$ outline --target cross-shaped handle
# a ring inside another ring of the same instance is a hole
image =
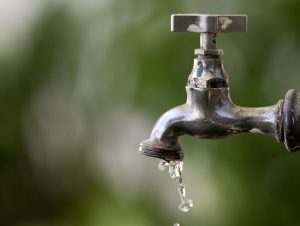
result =
[[[185,32],[208,33],[215,33],[236,32],[247,32],[247,15],[220,15],[198,14],[173,14],[171,17],[171,32]]]
[[[198,14],[173,14],[171,17],[171,32],[190,32],[201,33],[200,40],[200,48],[195,50],[195,54],[200,55],[222,55],[223,53],[222,49],[217,49],[216,44],[216,33],[237,32],[247,32],[247,15],[220,15]]]

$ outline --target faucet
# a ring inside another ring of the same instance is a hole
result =
[[[230,97],[230,91],[228,83],[228,77],[225,71],[222,59],[223,51],[216,47],[216,37],[217,33],[237,32],[246,32],[247,28],[247,15],[218,15],[196,14],[173,14],[171,17],[171,31],[176,32],[189,32],[200,33],[200,48],[194,51],[197,56],[194,60],[193,68],[190,74],[186,85],[187,99],[186,103],[169,110],[160,117],[153,128],[150,138],[140,143],[139,152],[145,155],[162,159],[168,162],[173,161],[182,161],[184,157],[184,153],[178,141],[178,137],[185,134],[200,138],[213,139],[223,138],[240,133],[253,133],[266,134],[272,136],[279,142],[284,142],[288,151],[293,152],[300,148],[300,93],[292,89],[287,92],[284,99],[279,100],[275,105],[265,107],[251,108],[238,106],[233,103]]]

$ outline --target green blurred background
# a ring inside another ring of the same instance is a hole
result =
[[[186,97],[184,86],[192,66],[193,50],[199,46],[199,38],[193,33],[170,33],[170,14],[175,13],[211,13],[248,14],[248,32],[243,34],[223,34],[218,36],[218,46],[225,51],[224,63],[230,80],[232,100],[241,106],[264,106],[274,104],[291,88],[300,89],[300,1],[292,0],[150,0],[1,0],[0,5],[0,217],[0,225],[7,226],[136,226],[173,225],[176,221],[186,226],[207,226],[300,225],[300,153],[290,154],[271,137],[245,134],[222,140],[203,140],[182,136],[181,142],[185,152],[184,177],[188,196],[194,199],[194,207],[189,213],[180,213],[177,207],[179,202],[176,186],[166,174],[157,170],[158,160],[138,155],[138,142],[148,137],[157,118],[165,111],[184,102]]]

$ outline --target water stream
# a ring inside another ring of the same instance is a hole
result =
[[[187,198],[186,195],[185,185],[183,183],[182,173],[183,169],[183,161],[170,161],[169,163],[163,160],[161,160],[158,166],[161,171],[165,171],[168,166],[169,168],[169,174],[172,179],[177,182],[177,188],[181,202],[178,207],[180,211],[184,212],[188,212],[193,206],[193,202],[192,199]]]

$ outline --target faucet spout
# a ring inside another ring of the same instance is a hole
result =
[[[240,107],[232,103],[229,94],[229,87],[220,88],[198,89],[192,88],[187,86],[187,102],[183,105],[174,108],[168,111],[159,118],[152,131],[150,138],[144,141],[140,144],[140,153],[153,157],[164,159],[166,161],[183,160],[184,155],[181,147],[178,141],[178,137],[185,134],[200,138],[213,139],[224,138],[236,134],[249,132],[252,133],[258,133],[270,135],[280,141],[281,137],[282,105],[283,101],[281,100],[275,105],[267,107],[253,108]]]
[[[148,156],[160,158],[166,161],[182,160],[184,158],[182,149],[178,142],[178,136],[183,135],[182,131],[180,131],[180,124],[185,121],[189,113],[189,110],[186,104],[171,109],[162,115],[157,122],[154,127],[151,134],[150,138],[140,143],[140,147],[139,151],[140,153]]]

